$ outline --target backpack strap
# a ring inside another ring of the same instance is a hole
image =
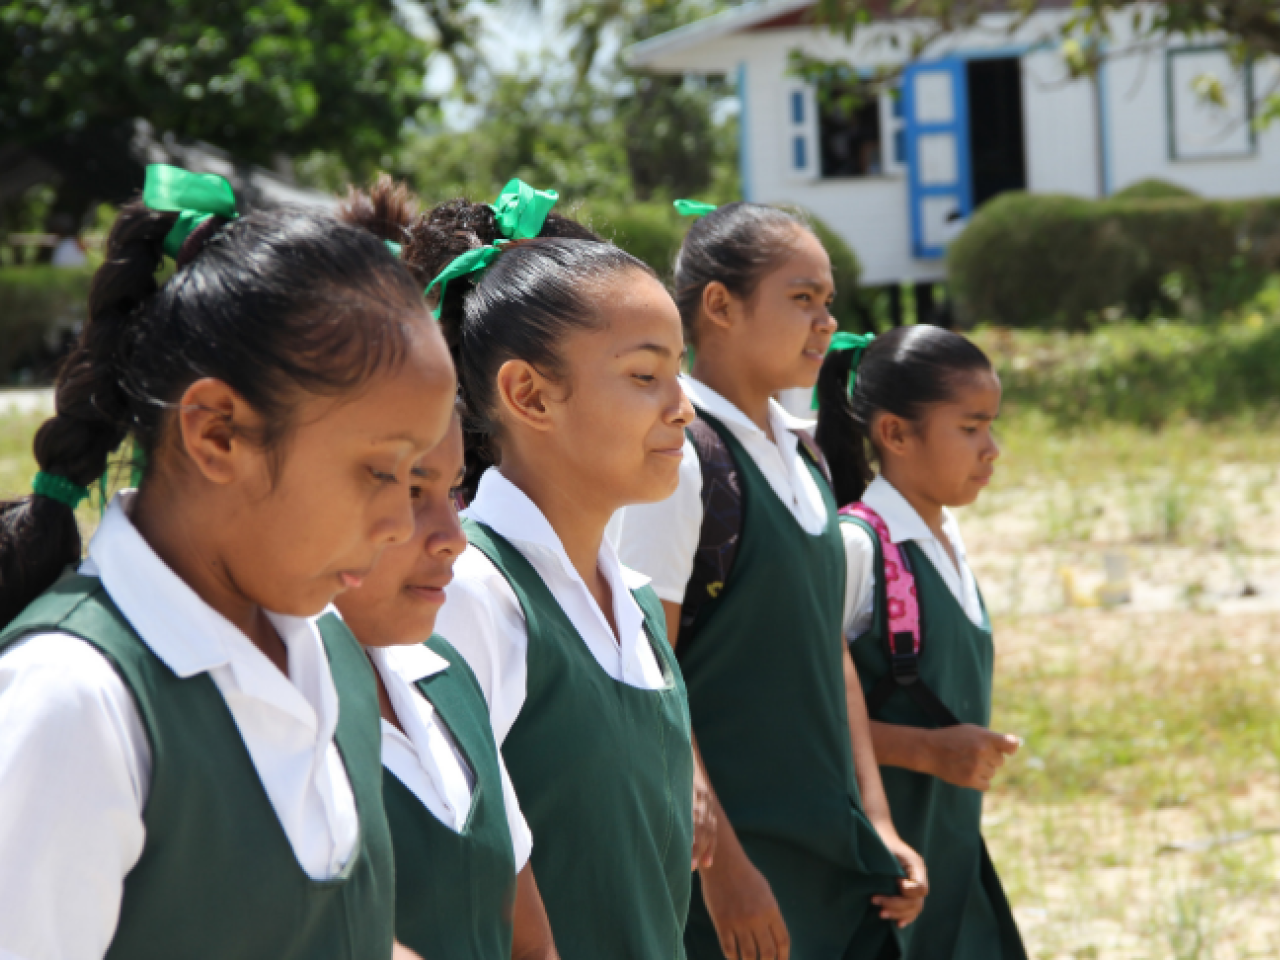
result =
[[[908,556],[892,539],[887,525],[879,515],[864,503],[859,502],[842,507],[839,514],[859,519],[876,533],[883,565],[882,579],[886,602],[887,626],[884,639],[885,653],[890,670],[875,686],[867,697],[868,713],[873,715],[879,712],[895,690],[901,688],[938,727],[954,726],[961,722],[920,678],[920,660],[923,650],[923,635],[921,614],[915,579]]]
[[[730,448],[713,426],[700,416],[686,428],[686,435],[697,453],[702,477],[701,497],[703,509],[699,538],[692,571],[681,607],[680,634],[677,651],[682,658],[693,637],[689,632],[704,605],[720,596],[729,578],[740,542],[743,517],[742,491],[738,468]]]

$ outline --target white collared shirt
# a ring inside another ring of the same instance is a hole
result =
[[[624,564],[649,576],[660,600],[681,604],[693,569],[703,519],[702,470],[695,448],[686,438],[676,493],[662,502],[627,507],[611,524],[610,532]],[[813,424],[793,417],[774,400],[769,403],[770,436],[729,401],[692,377],[681,377],[681,384],[694,406],[719,420],[738,440],[778,497],[808,535],[821,534],[827,522],[827,511],[822,492],[800,450],[795,430],[807,430]]]
[[[607,537],[602,542],[597,564],[610,589],[617,636],[565,552],[561,541],[538,507],[495,468],[483,474],[476,496],[464,515],[485,524],[513,545],[533,566],[606,674],[615,680],[640,689],[662,689],[667,683],[644,628],[644,615],[630,591],[646,584],[648,579],[622,567]],[[510,585],[489,559],[474,546],[468,546],[454,567],[454,578],[437,622],[437,630],[467,659],[488,701],[495,737],[501,746],[526,701],[528,629],[520,604]]]
[[[140,858],[145,842],[144,812],[151,778],[151,753],[148,739],[130,691],[107,659],[86,641],[61,632],[27,636],[0,655],[0,929],[0,959],[87,960],[104,956],[116,929],[124,879]],[[340,704],[315,620],[268,614],[288,650],[289,674],[286,678],[248,638],[202,600],[151,549],[129,521],[132,491],[115,497],[92,540],[81,573],[101,578],[104,588],[146,645],[180,678],[207,672],[224,698],[300,866],[314,880],[337,876],[354,851],[360,835],[352,787],[333,738]]]
[[[414,687],[417,682],[449,668],[449,662],[424,645],[366,648],[384,683],[389,698],[404,732],[384,719],[382,723],[382,764],[418,799],[437,820],[457,834],[467,826],[475,784],[475,775],[451,731],[438,715],[433,705]],[[523,870],[532,850],[532,838],[499,751],[498,758],[504,804],[517,872]]]
[[[985,620],[975,579],[967,562],[967,555],[957,522],[949,511],[944,508],[942,528],[959,563],[955,564],[933,532],[906,499],[884,477],[876,476],[861,500],[884,520],[894,544],[913,541],[938,571],[950,591],[971,621],[983,627]],[[850,642],[867,631],[874,618],[876,574],[875,547],[871,536],[858,524],[841,523],[841,531],[845,546],[847,575],[844,614],[844,631]]]

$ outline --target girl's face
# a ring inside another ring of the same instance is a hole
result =
[[[770,393],[792,388],[811,388],[815,385],[826,351],[838,326],[829,311],[835,291],[830,261],[824,247],[808,229],[798,229],[790,253],[780,265],[762,278],[753,295],[744,305],[743,349],[745,366],[754,371],[761,385]]]
[[[906,484],[933,503],[950,507],[966,506],[974,502],[991,479],[1000,450],[991,430],[1000,410],[1002,389],[997,375],[992,371],[982,371],[960,378],[951,401],[931,405],[918,423],[903,425],[900,438],[891,444],[896,450],[881,449],[883,460],[894,461],[892,481],[897,485]],[[877,431],[892,430],[892,425],[883,423],[877,420]]]
[[[361,587],[345,592],[336,603],[347,623],[364,646],[386,646],[422,643],[433,634],[437,614],[445,599],[445,588],[451,580],[453,563],[467,546],[452,496],[462,477],[464,452],[461,426],[455,414],[443,441],[413,468],[412,488],[415,492],[414,529],[410,540],[387,548]]]
[[[663,500],[676,490],[684,440],[684,428],[695,416],[678,380],[684,348],[681,321],[674,302],[659,281],[637,270],[612,278],[597,294],[602,322],[597,329],[580,331],[567,339],[559,352],[567,375],[558,389],[548,394],[547,417],[555,426],[549,434],[568,477],[591,478],[583,491],[602,509]]]
[[[182,418],[183,443],[218,492],[209,507],[217,513],[204,519],[217,541],[213,563],[236,590],[262,607],[283,614],[310,616],[320,613],[339,593],[362,585],[385,548],[407,541],[414,531],[414,469],[440,441],[451,421],[456,383],[452,364],[439,330],[424,321],[407,357],[398,368],[375,375],[355,397],[302,399],[295,410],[295,426],[275,455],[236,436],[253,430],[255,413],[218,381],[200,381],[187,390]],[[218,387],[230,394],[225,416],[220,417]],[[238,431],[237,421],[250,429]]]

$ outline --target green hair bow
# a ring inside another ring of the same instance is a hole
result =
[[[510,241],[536,238],[543,228],[547,216],[559,198],[555,190],[538,190],[514,177],[503,189],[494,203],[490,205],[495,214],[498,230],[502,237],[491,245],[468,250],[449,262],[424,290],[424,297],[429,295],[434,288],[439,288],[438,301],[432,315],[438,320],[441,315],[447,283],[451,280],[486,270],[499,255],[504,245]]]
[[[672,204],[680,216],[704,216],[716,210],[716,205],[689,199],[677,199]]]
[[[838,330],[833,336],[827,352],[855,351],[851,361],[849,380],[846,389],[851,393],[855,385],[857,372],[866,350],[875,339],[875,334],[860,334]],[[816,385],[812,394],[811,409],[817,410],[819,405]]]
[[[193,231],[211,217],[217,216],[230,220],[239,217],[234,192],[229,182],[219,175],[193,173],[177,167],[161,164],[152,164],[147,167],[142,201],[150,209],[163,212],[176,212],[180,215],[163,242],[164,252],[176,260],[183,244]]]

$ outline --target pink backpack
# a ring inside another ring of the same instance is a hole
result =
[[[920,607],[915,579],[906,553],[894,542],[883,519],[865,503],[857,502],[840,509],[839,514],[863,521],[875,531],[883,561],[882,579],[887,603],[887,628],[883,647],[890,669],[866,697],[868,712],[874,718],[896,689],[901,689],[940,727],[958,725],[960,721],[921,679],[919,665],[923,644]]]

